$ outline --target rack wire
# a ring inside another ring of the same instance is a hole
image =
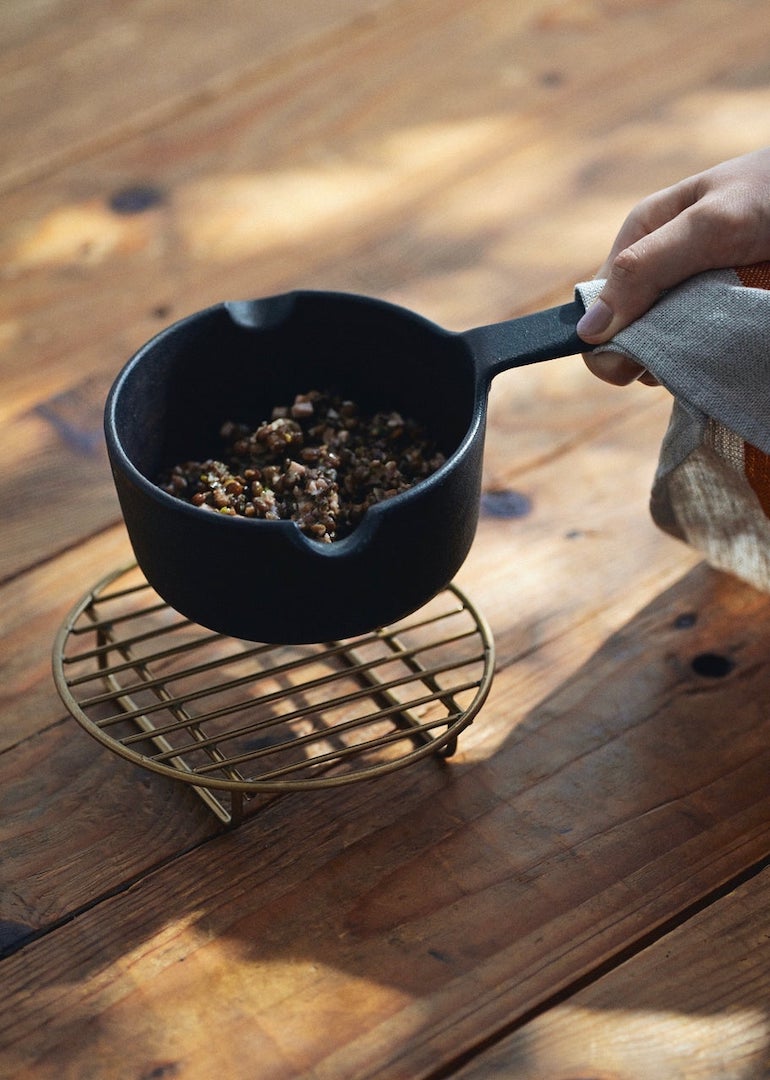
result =
[[[109,574],[83,596],[60,627],[53,649],[53,672],[58,692],[71,714],[89,734],[118,755],[156,773],[191,784],[210,809],[227,825],[240,824],[246,803],[257,794],[316,789],[370,779],[434,754],[446,759],[455,752],[458,735],[473,721],[489,692],[494,666],[494,640],[482,615],[454,583],[408,619],[357,638],[311,645],[275,645],[242,641],[207,630],[176,613],[152,589],[134,563]]]

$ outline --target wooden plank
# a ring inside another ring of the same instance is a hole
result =
[[[545,1076],[686,1077],[690,1080],[765,1075],[768,1044],[767,1002],[770,961],[767,911],[770,905],[770,872],[766,870],[727,894],[598,981],[521,1028],[497,1046],[479,1054],[470,1064],[451,1074],[461,1080],[476,1080],[499,1075],[511,1080],[538,1080]]]
[[[148,818],[167,811],[154,802],[166,782],[155,780],[146,791],[125,777],[126,766],[103,752],[95,754],[89,740],[71,723],[61,724],[65,711],[51,679],[51,652],[58,627],[81,596],[109,571],[131,559],[125,530],[120,526],[3,585],[0,621],[1,706],[14,714],[14,727],[4,726],[0,740],[0,778],[6,821],[3,867],[10,897],[0,907],[4,919],[39,931],[85,905],[88,895],[104,895],[147,870],[141,831],[138,842],[131,828],[123,861],[102,860],[105,823],[115,828],[114,807],[139,802]],[[648,423],[651,395],[645,395],[649,407],[632,412],[626,428],[594,434],[595,451],[585,444],[563,459],[556,457],[526,475],[529,491],[535,492],[532,513],[525,518],[483,517],[478,544],[458,578],[490,618],[498,646],[498,688],[503,669],[513,667],[521,702],[535,702],[544,691],[540,658],[528,659],[534,649],[556,639],[553,674],[577,667],[612,629],[632,613],[626,591],[618,585],[630,574],[638,576],[632,603],[655,594],[694,560],[689,551],[658,533],[646,517],[646,488],[649,466],[639,448],[642,438],[653,449],[657,442],[656,426]],[[586,484],[593,473],[593,455],[604,457],[611,451],[623,467],[615,484],[609,484],[592,508],[604,531],[587,530],[585,536],[570,536],[585,510],[579,477],[584,468]],[[501,738],[509,715],[503,710],[502,725],[492,717],[467,738],[467,752]],[[18,830],[32,798],[45,840],[37,842],[31,862],[25,830]],[[616,537],[618,519],[627,522],[630,514],[636,517],[637,545],[632,549]],[[76,839],[83,851],[59,864],[60,853],[69,851]],[[500,579],[513,581],[515,605],[500,587]],[[572,475],[571,497],[566,499],[562,477],[565,470]],[[580,578],[569,572],[569,558],[580,560]],[[625,501],[634,487],[639,493],[633,511]],[[56,779],[62,769],[74,782],[63,785]],[[42,894],[38,878],[41,865],[47,867]],[[568,634],[576,620],[583,620],[579,635]],[[503,468],[497,466],[498,481],[508,481]],[[585,611],[586,589],[591,595],[590,611]],[[623,459],[623,443],[635,449]]]
[[[86,380],[68,390],[53,396],[0,430],[0,457],[13,467],[13,479],[8,474],[2,483],[3,543],[0,552],[0,580],[12,577],[20,568],[47,558],[52,552],[65,550],[79,540],[115,523],[120,513],[108,463],[102,427],[105,392],[100,380]]]
[[[172,783],[137,767],[116,768],[116,759],[69,720],[51,725],[39,739],[27,741],[0,757],[4,778],[0,794],[0,839],[4,852],[0,891],[0,956],[20,948],[26,941],[128,884],[133,878],[145,875],[221,830],[221,823],[188,786]]]
[[[303,0],[293,0],[290,18],[281,6],[229,0],[225,10],[173,0],[169,3],[53,0],[43,5],[31,5],[23,0],[8,0],[0,10],[0,188],[10,188],[133,134],[138,129],[152,126],[248,80],[290,52],[325,48],[325,40],[343,32],[354,35],[357,22],[376,17],[385,0],[333,0],[322,5]]]
[[[554,536],[550,550],[531,544],[520,605],[493,613],[504,656],[487,710],[461,741],[460,754],[447,775],[430,764],[351,792],[297,798],[261,812],[237,836],[216,841],[216,858],[210,850],[191,854],[134,887],[124,907],[118,897],[23,950],[24,964],[6,960],[2,973],[18,988],[7,1013],[10,1037],[42,1056],[36,1072],[45,1075],[62,1053],[67,1027],[88,1010],[109,1010],[112,1029],[128,1032],[135,1021],[134,977],[142,982],[142,1010],[176,987],[177,960],[185,956],[185,979],[223,981],[259,1017],[258,1051],[276,1062],[277,1075],[315,1066],[333,1076],[358,1075],[364,1059],[381,1063],[386,1075],[421,1076],[448,1052],[444,1024],[451,1024],[453,1053],[530,1008],[561,983],[579,976],[767,851],[763,665],[759,662],[769,619],[768,598],[703,570],[657,598],[592,655],[618,611],[594,590],[609,562],[607,546],[577,580],[566,560],[574,540]],[[10,846],[6,872],[15,892],[44,917],[54,894],[57,904],[78,896],[81,886],[56,852],[81,835],[78,875],[88,882],[88,892],[114,891],[136,857],[135,843],[128,837],[126,864],[117,870],[102,860],[104,824],[92,822],[67,789],[68,814],[61,814],[55,779],[63,743],[44,732],[39,760],[49,763],[41,814],[49,823],[50,845],[31,861],[23,849]],[[545,507],[559,506],[566,521],[573,511],[557,463],[542,467],[539,531],[555,533]],[[726,680],[695,675],[691,659],[704,652],[721,652],[737,664]],[[58,1021],[44,1000],[39,1022],[26,1015],[23,997],[33,985],[50,987]],[[12,807],[26,747],[5,755],[8,779],[2,786]],[[106,818],[113,825],[113,843],[126,844],[125,826],[106,810],[114,782],[100,765]],[[486,533],[510,553],[516,522],[484,521]],[[163,1058],[183,1053],[173,1036],[152,1029],[147,1037]],[[335,1051],[329,1022],[342,1005],[347,1013],[342,1050]],[[488,566],[468,564],[471,577],[487,595],[496,581]],[[597,440],[597,457],[634,440],[618,433]],[[118,1071],[112,1049],[100,1038],[87,1051]],[[238,1017],[215,1014],[234,1046],[241,1031]],[[60,964],[80,956],[62,997]],[[149,1068],[145,1043],[124,1067]],[[312,852],[293,862],[300,838],[313,835]],[[280,1000],[256,1003],[268,978]],[[202,1077],[211,1062],[203,1048],[195,1057]],[[346,987],[352,974],[360,1001],[348,1002]],[[171,921],[161,895],[178,898]],[[247,1075],[235,1059],[225,1061],[234,1076]],[[99,942],[99,977],[88,941]],[[626,557],[649,565],[643,547]],[[207,942],[210,934],[233,942],[231,948]],[[261,940],[257,954],[236,943]]]
[[[595,450],[583,444],[564,459],[557,456],[526,475],[533,511],[524,518],[483,517],[478,543],[458,578],[487,614],[496,638],[500,671],[515,664],[522,702],[535,702],[543,692],[540,660],[532,658],[533,683],[524,691],[532,648],[557,638],[558,667],[553,672],[575,669],[611,630],[634,612],[622,582],[630,575],[637,575],[633,605],[656,593],[694,561],[688,550],[659,534],[646,517],[646,488],[662,415],[650,425],[654,395],[643,394],[648,407],[632,411],[626,427],[594,433]],[[51,652],[55,635],[67,612],[96,581],[131,557],[124,529],[120,526],[27,574],[18,576],[3,587],[0,619],[3,709],[14,710],[14,728],[4,727],[0,747],[13,752],[0,757],[0,767],[9,823],[16,822],[17,787],[21,784],[21,804],[26,806],[30,769],[27,759],[50,761],[37,783],[51,794],[46,800],[38,793],[38,819],[47,821],[45,831],[53,848],[40,844],[39,857],[51,868],[46,880],[55,880],[61,910],[51,917],[48,900],[40,904],[30,898],[38,889],[24,846],[18,854],[10,832],[5,846],[4,869],[15,896],[24,896],[25,919],[38,928],[83,905],[82,885],[85,880],[97,895],[116,887],[113,864],[100,861],[101,824],[92,850],[95,861],[65,863],[63,878],[54,870],[56,851],[68,849],[72,837],[89,835],[92,799],[83,787],[83,811],[61,814],[59,797],[71,798],[68,789],[61,790],[55,779],[63,756],[84,784],[93,785],[93,760],[84,736],[71,725],[59,730],[64,710],[51,679]],[[616,480],[595,496],[593,509],[604,530],[587,529],[584,537],[567,535],[584,522],[585,502],[581,488],[593,478],[594,461],[613,454],[620,468]],[[626,522],[634,516],[637,544],[631,549],[618,534],[617,522]],[[477,730],[482,744],[500,737],[499,725],[491,719]],[[108,783],[109,764],[105,763],[99,800],[117,797]],[[507,486],[509,479],[502,461],[496,465],[497,483]],[[123,870],[129,880],[142,872],[142,859]],[[585,622],[576,638],[567,634],[577,618]],[[580,560],[580,578],[569,572],[569,559]],[[514,605],[499,581],[513,581]],[[565,471],[573,478],[568,493],[563,489]],[[591,597],[590,612],[585,612],[586,589]],[[627,500],[635,489],[639,493],[632,507]],[[123,777],[124,763],[111,763]],[[78,752],[83,757],[80,767],[74,764]],[[640,449],[645,439],[650,455]],[[476,744],[475,731],[467,746]]]
[[[125,320],[127,281],[134,283],[133,311],[145,318],[160,304],[179,313],[227,294],[228,284],[254,286],[255,258],[266,287],[312,283],[320,267],[332,286],[363,286],[385,256],[390,292],[404,296],[405,262],[407,288],[427,277],[436,293],[457,260],[458,281],[477,264],[496,275],[492,302],[486,299],[486,279],[472,290],[456,288],[426,307],[426,314],[462,325],[472,318],[524,306],[554,286],[554,273],[570,285],[577,268],[595,266],[632,199],[651,187],[751,141],[750,117],[764,112],[767,103],[759,86],[743,97],[745,108],[714,123],[706,150],[687,140],[693,117],[676,109],[705,83],[726,78],[726,60],[705,28],[721,24],[724,8],[717,0],[697,8],[705,31],[688,52],[688,64],[674,64],[678,31],[693,18],[692,0],[681,0],[638,41],[632,37],[646,5],[620,5],[609,20],[576,33],[528,24],[496,4],[450,7],[436,25],[437,9],[372,25],[364,38],[342,39],[333,52],[287,64],[264,80],[61,173],[47,184],[30,185],[7,202],[2,252],[14,293],[4,296],[9,311],[27,311],[30,274],[44,343],[63,325],[58,303],[89,313],[70,345],[82,353],[93,319],[94,282],[105,291],[104,309]],[[111,214],[107,203],[126,183],[150,181],[164,199],[144,216]],[[748,67],[761,59],[753,18],[762,17],[759,3],[742,0],[742,18],[731,20],[729,30]],[[429,95],[420,80],[393,78],[417,70],[436,33],[449,51],[432,77]],[[657,54],[671,81],[648,86],[643,63]],[[627,96],[601,92],[615,76],[608,55],[624,73]],[[583,93],[596,98],[591,110],[576,111],[568,106]],[[559,75],[556,81],[541,78],[543,56]],[[46,360],[53,363],[69,337],[62,335]],[[373,54],[389,75],[371,76]],[[489,81],[477,86],[481,63],[488,64]],[[576,40],[583,49],[582,65],[573,65]],[[472,52],[466,45],[471,29],[478,33]],[[649,149],[653,117],[658,149]],[[342,95],[339,71],[347,72]],[[356,266],[345,261],[357,251]],[[94,329],[104,344],[103,326]]]
[[[191,791],[135,768],[119,768],[115,776],[115,758],[81,731],[58,697],[51,672],[51,656],[56,630],[89,584],[132,557],[123,527],[74,548],[55,563],[43,565],[32,575],[18,578],[3,587],[0,711],[14,721],[3,724],[0,736],[0,839],[4,852],[0,874],[0,955],[106,894],[218,831],[218,822]],[[114,834],[120,833],[120,850],[113,849]]]
[[[0,928],[12,946],[30,931],[41,936],[1,963],[0,1072],[19,1077],[210,1075],[292,1077],[431,1076],[658,928],[768,853],[766,665],[768,598],[701,567],[665,592],[696,559],[650,525],[644,504],[668,407],[665,395],[601,386],[574,360],[499,377],[492,394],[485,484],[528,513],[485,517],[460,580],[490,617],[500,663],[490,699],[447,769],[432,761],[365,785],[283,800],[264,808],[235,833],[220,836],[193,796],[110,757],[64,716],[49,677],[52,633],[73,600],[127,552],[121,526],[60,552],[116,518],[101,448],[93,450],[100,400],[120,361],[165,320],[218,298],[317,284],[380,293],[458,328],[564,296],[580,266],[595,265],[629,204],[648,189],[766,138],[764,5],[686,0],[601,4],[429,0],[426,5],[378,4],[379,17],[326,33],[317,52],[277,26],[275,62],[251,65],[230,35],[225,68],[196,99],[187,60],[167,77],[164,113],[140,99],[129,117],[114,115],[104,144],[97,116],[122,78],[120,24],[95,21],[82,50],[110,39],[115,69],[99,102],[79,97],[71,151],[41,140],[24,176],[55,170],[4,199],[0,333],[4,382],[3,551],[10,550],[0,608],[4,705],[15,726],[3,725]],[[71,10],[51,0],[52,37],[17,38],[19,53],[51,58]],[[116,196],[147,182],[149,203],[140,213],[116,212]],[[152,3],[120,5],[146,27],[171,12]],[[204,67],[221,46],[204,44]]]
[[[7,371],[0,508],[8,532],[1,575],[10,575],[117,519],[111,485],[99,447],[84,455],[82,435],[98,437],[98,407],[116,370],[136,346],[175,315],[228,295],[267,293],[295,285],[323,285],[384,294],[457,327],[491,320],[550,298],[567,299],[573,282],[597,262],[628,203],[603,178],[586,185],[586,171],[605,169],[608,157],[621,160],[624,183],[651,183],[670,173],[672,153],[682,168],[705,164],[703,149],[680,150],[689,115],[669,118],[652,165],[630,143],[639,136],[646,154],[650,108],[722,74],[712,70],[720,40],[704,33],[684,66],[671,64],[672,78],[640,106],[641,84],[629,83],[625,106],[599,92],[608,75],[597,67],[599,52],[625,58],[642,11],[639,5],[615,9],[607,26],[577,27],[506,13],[496,4],[480,4],[472,10],[451,4],[437,24],[428,10],[377,21],[317,56],[301,56],[263,80],[67,170],[45,183],[29,185],[7,201],[8,224],[0,241],[9,282],[2,299],[3,370]],[[140,214],[115,214],[106,203],[114,192],[150,160],[161,200]],[[444,102],[440,110],[426,103],[421,83],[393,81],[392,72],[416,65],[436,33],[449,51],[430,99]],[[525,428],[540,453],[547,437],[571,430],[557,375],[543,372],[539,391],[561,410]],[[482,118],[467,116],[469,91],[484,49],[489,51],[491,89],[475,106]],[[744,0],[746,18],[731,21],[730,31],[749,59],[762,43],[751,27],[756,5]],[[73,426],[80,443],[63,442],[56,414],[63,401],[84,406]],[[571,74],[554,85],[528,57],[543,55],[546,43],[552,69]],[[600,106],[575,115],[566,105],[579,93],[599,94]],[[657,27],[644,40],[648,53],[675,47]],[[506,81],[509,64],[522,65],[514,110]],[[388,85],[366,77],[374,54],[390,76]],[[672,32],[690,12],[686,0],[669,9]],[[719,21],[723,8],[717,3],[699,7],[699,20]],[[722,151],[728,124],[716,125],[709,152]],[[520,438],[510,446],[526,461],[534,447]],[[572,71],[576,34],[585,50],[582,66]],[[610,411],[626,408],[626,398],[601,398]],[[340,70],[347,72],[344,99],[336,88]],[[60,521],[57,531],[44,528],[41,515]],[[765,100],[758,89],[749,98],[754,110]],[[465,47],[471,27],[480,34],[472,49]],[[303,127],[302,116],[313,117],[314,135]],[[644,72],[644,55],[632,69]]]
[[[501,674],[494,715],[509,715],[508,728],[493,753],[488,739],[466,751],[446,775],[430,762],[363,786],[282,801],[229,835],[194,850],[4,960],[3,1063],[9,1075],[24,1075],[21,1062],[34,1062],[33,1076],[80,1075],[85,1063],[117,1078],[140,1075],[163,1063],[205,1078],[217,1063],[232,1077],[251,1077],[255,1058],[273,1075],[425,1077],[693,903],[768,852],[766,668],[762,661],[770,620],[769,599],[711,572],[698,569],[629,622],[577,671],[558,685],[558,638],[525,662],[540,669],[541,696],[528,708],[515,665]],[[724,679],[697,674],[691,660],[705,651],[721,652],[736,665]],[[87,1037],[73,1040],[88,1016]]]
[[[488,616],[497,642],[499,670],[516,664],[516,682],[524,702],[533,702],[543,693],[539,658],[532,658],[533,684],[528,685],[529,657],[535,647],[557,638],[558,671],[575,669],[612,629],[629,617],[645,595],[652,597],[694,561],[691,554],[656,531],[646,516],[646,486],[649,467],[638,447],[643,436],[653,448],[657,438],[640,411],[632,416],[631,435],[603,433],[594,452],[597,458],[613,452],[624,466],[614,486],[609,484],[594,508],[604,531],[588,530],[584,536],[568,536],[583,520],[584,504],[579,477],[582,461],[587,462],[586,483],[593,473],[592,454],[583,446],[571,466],[556,458],[528,476],[529,492],[536,492],[532,512],[526,519],[483,518],[478,543],[458,579]],[[48,756],[52,773],[40,781],[45,789],[58,794],[55,776],[63,749],[58,725],[64,712],[51,678],[51,652],[55,635],[67,612],[98,579],[130,558],[130,549],[121,526],[16,579],[3,586],[0,622],[1,707],[14,712],[14,725],[2,728],[0,749],[15,750],[0,761],[8,808],[14,807],[18,782],[27,791],[27,754]],[[39,816],[48,820],[47,832],[57,850],[59,822],[85,836],[86,829],[62,818],[56,797],[49,803],[39,802]],[[25,891],[25,861],[18,866],[11,841],[5,845],[4,867],[18,894]],[[467,746],[500,738],[499,723],[491,717],[468,738]],[[78,901],[69,899],[67,881],[57,880],[61,903],[77,907],[82,901],[79,891],[85,868],[80,865],[73,885]],[[630,549],[619,533],[617,522],[627,523],[632,514],[638,543]],[[621,583],[631,574],[637,578],[632,600]],[[572,474],[571,498],[566,498],[562,479],[565,469]],[[111,865],[103,865],[107,875],[97,892],[113,884]],[[83,775],[90,776],[91,758],[83,745]],[[577,619],[583,622],[578,636],[567,633]],[[580,577],[569,571],[573,557],[580,564]],[[634,489],[640,493],[632,509],[626,500]],[[83,737],[71,726],[67,736],[77,742]],[[623,459],[622,443],[636,447]],[[501,590],[500,581],[511,582],[513,591]],[[586,590],[591,597],[590,611],[585,611]],[[46,917],[46,906],[36,912],[40,921]],[[28,740],[34,744],[31,752],[22,745]],[[501,717],[504,729],[508,714],[505,708]],[[607,564],[614,566],[613,576],[606,573]],[[127,872],[128,878],[139,872],[138,867]],[[121,771],[126,767],[116,761],[113,766]]]
[[[0,673],[0,713],[13,716],[13,723],[0,726],[0,754],[61,720],[65,713],[52,679],[51,656],[57,631],[77,602],[103,577],[131,560],[132,554],[125,529],[122,525],[89,541],[85,540],[56,560],[45,563],[34,571],[6,582],[0,588],[2,602],[0,614]]]

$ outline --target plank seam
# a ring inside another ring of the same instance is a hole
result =
[[[770,868],[770,853],[694,901],[656,927],[637,938],[591,970],[544,999],[498,1030],[436,1069],[422,1075],[420,1080],[449,1080],[478,1057],[494,1048],[530,1023],[576,996],[665,938],[671,933],[684,925],[691,919]]]

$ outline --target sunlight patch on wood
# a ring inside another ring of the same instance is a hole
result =
[[[151,241],[154,223],[151,214],[123,218],[116,215],[99,199],[58,207],[27,229],[10,253],[7,262],[11,272],[74,264],[94,265],[102,263],[114,254],[131,252],[139,249]]]
[[[491,118],[458,123],[424,125],[392,135],[357,155],[268,172],[209,176],[184,186],[175,197],[176,222],[189,253],[195,258],[222,261],[256,255],[281,246],[305,242],[317,244],[319,235],[328,229],[344,230],[367,215],[373,217],[439,187],[441,173],[450,177],[457,169],[458,156],[474,157],[498,145],[507,128],[503,121]]]
[[[0,352],[10,348],[18,341],[22,331],[22,324],[17,318],[0,322]]]
[[[523,1067],[507,1074],[514,1080],[524,1080],[536,1076],[630,1076],[712,1078],[718,1076],[738,1080],[746,1080],[757,1075],[755,1070],[770,1041],[770,1022],[762,1008],[732,1008],[717,1014],[686,1014],[671,1010],[619,1009],[615,1011],[565,1006],[528,1026],[512,1042],[512,1064]]]

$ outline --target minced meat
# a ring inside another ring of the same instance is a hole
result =
[[[292,405],[275,407],[271,419],[254,428],[228,420],[221,429],[224,446],[221,458],[177,464],[162,477],[159,485],[167,492],[211,512],[270,520],[294,520],[308,537],[327,543],[349,534],[369,506],[403,492],[435,471],[446,460],[418,423],[393,410],[364,415],[353,402],[318,390],[297,395]]]

